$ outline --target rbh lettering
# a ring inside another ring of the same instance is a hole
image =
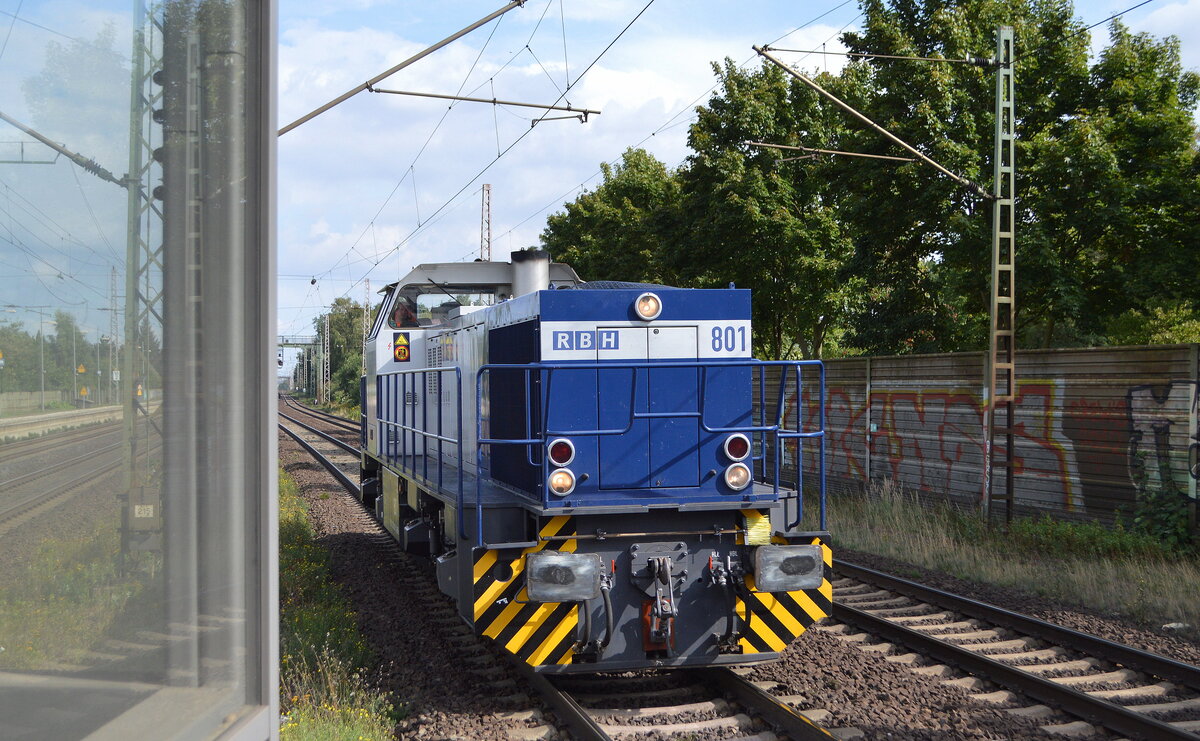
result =
[[[580,331],[557,331],[553,333],[552,344],[553,350],[560,351],[592,350],[597,349],[602,351],[619,349],[619,333],[615,330],[584,330]]]

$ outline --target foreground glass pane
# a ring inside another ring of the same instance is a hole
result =
[[[265,190],[267,116],[262,11],[257,2],[195,0],[155,4],[26,0],[0,12],[0,362],[0,650],[0,739],[206,738],[243,727],[269,704],[269,555],[266,518],[272,454],[264,430],[270,333],[267,284],[269,264]]]

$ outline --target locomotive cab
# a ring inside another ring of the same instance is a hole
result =
[[[368,339],[363,418],[363,497],[406,550],[435,558],[440,588],[455,599],[464,621],[540,671],[603,671],[662,665],[738,664],[774,658],[813,621],[830,613],[830,557],[824,525],[823,369],[817,361],[756,361],[751,356],[750,292],[736,289],[689,289],[611,282],[586,283],[542,251],[514,252],[512,263],[423,264],[384,291],[383,307]],[[784,457],[809,474],[808,489],[818,496],[818,529],[801,531],[804,482],[779,480]]]

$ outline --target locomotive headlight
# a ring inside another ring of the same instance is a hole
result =
[[[782,592],[816,588],[821,586],[824,576],[824,566],[820,545],[770,545],[756,547],[754,558],[754,580],[756,590],[760,592]]]
[[[554,551],[540,551],[526,555],[526,589],[529,600],[540,602],[570,602],[590,600],[599,597],[602,567],[602,560],[599,554],[579,554]]]
[[[552,492],[559,496],[565,496],[569,494],[574,490],[576,483],[576,479],[573,473],[569,469],[559,469],[550,474],[547,481]]]
[[[658,296],[652,293],[642,293],[636,300],[634,305],[635,311],[640,318],[648,321],[658,318],[662,312],[662,303]]]
[[[735,463],[726,469],[724,475],[724,479],[727,486],[735,491],[740,491],[748,486],[751,481],[751,473],[749,468],[743,463]]]

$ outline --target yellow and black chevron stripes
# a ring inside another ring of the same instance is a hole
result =
[[[479,548],[475,550],[474,571],[474,621],[476,632],[493,640],[531,665],[552,664],[566,664],[571,662],[578,619],[578,607],[572,603],[529,603],[522,576],[526,554],[546,549],[574,552],[578,542],[571,538],[566,540],[540,541],[538,545],[524,550],[514,558],[502,563],[500,551]],[[540,531],[540,537],[576,535],[574,517],[558,516],[545,521]],[[497,565],[502,567],[501,571],[511,571],[511,576],[505,582],[496,579]]]
[[[828,577],[832,570],[832,551],[818,539],[813,539],[812,544],[821,544],[826,576],[819,588],[778,593],[756,592],[753,575],[746,575],[745,583],[749,591],[749,599],[737,598],[735,610],[742,620],[743,634],[739,642],[744,654],[780,652],[793,640],[803,633],[813,622],[831,614],[832,606],[832,587]],[[786,544],[786,539],[775,537],[772,542]]]

